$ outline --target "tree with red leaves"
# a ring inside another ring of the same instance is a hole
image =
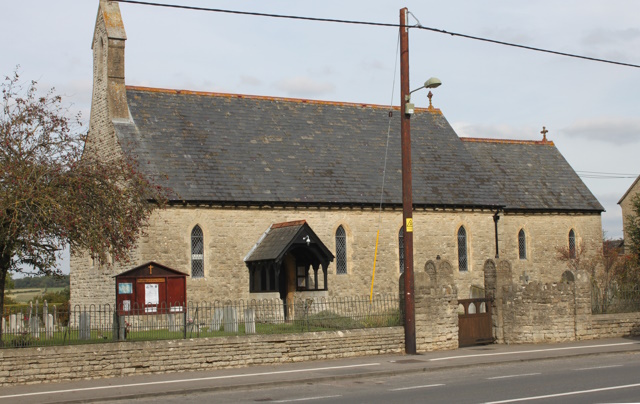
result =
[[[103,265],[109,256],[115,261],[126,261],[130,252],[147,225],[152,211],[164,204],[164,190],[150,183],[138,170],[132,159],[125,156],[105,162],[84,153],[86,135],[73,130],[80,120],[68,118],[60,96],[54,94],[53,89],[44,95],[37,95],[36,82],[22,85],[16,72],[1,83],[2,99],[0,123],[0,285],[5,285],[5,279],[10,272],[21,272],[25,267],[40,274],[53,275],[62,273],[56,263],[64,247],[68,245],[75,251],[86,251]],[[4,286],[0,290],[0,313],[3,313]]]

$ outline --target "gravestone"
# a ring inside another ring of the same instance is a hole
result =
[[[49,322],[48,304],[46,300],[45,299],[43,306],[42,319],[43,325],[44,323],[45,338],[51,338],[52,336],[52,324],[50,327],[50,323],[53,321]]]
[[[167,318],[168,328],[170,332],[175,332],[179,331],[179,327],[176,324],[176,315],[172,313],[168,313],[170,314],[167,314]]]
[[[230,306],[225,306],[223,315],[224,329],[225,332],[233,333],[237,333],[238,331],[237,313],[235,308]]]
[[[35,316],[30,319],[29,323],[29,327],[30,333],[34,338],[39,338],[39,319]]]
[[[245,332],[247,334],[255,334],[256,331],[255,326],[255,311],[253,308],[249,308],[244,310],[244,314]]]
[[[119,316],[118,321],[119,321],[118,330],[119,328],[118,339],[123,341],[126,340],[127,336],[127,330],[126,328],[127,324],[126,320],[124,316]]]
[[[221,330],[222,324],[223,324],[224,312],[222,308],[215,308],[212,323],[212,331],[216,332]]]
[[[89,312],[84,311],[80,313],[79,324],[79,340],[89,340],[91,336],[91,316]]]
[[[11,314],[9,317],[9,333],[14,334],[18,332],[17,326],[18,328],[17,318],[16,314]]]
[[[119,317],[117,311],[114,310],[113,314],[112,329],[112,336],[114,341],[120,340],[119,339]]]
[[[31,316],[29,322],[29,326],[31,335],[35,338],[39,338],[39,336],[40,327],[39,321],[37,314],[36,316]]]
[[[47,316],[45,322],[45,332],[46,338],[53,338],[54,326],[53,314],[47,314]]]
[[[114,341],[124,341],[127,337],[127,323],[124,316],[119,316],[117,312],[113,312],[113,321],[112,325],[113,333],[113,337]]]

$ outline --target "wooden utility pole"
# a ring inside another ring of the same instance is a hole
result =
[[[407,23],[408,9],[403,7],[400,11],[400,63],[401,85],[401,139],[402,161],[402,184],[404,257],[404,308],[405,350],[406,354],[416,354],[415,302],[414,293],[413,250],[412,185],[410,121],[411,114],[404,108],[410,99],[408,28]]]

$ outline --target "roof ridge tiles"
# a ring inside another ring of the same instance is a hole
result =
[[[126,85],[126,90],[141,91],[155,93],[163,93],[180,95],[182,94],[200,96],[220,97],[244,99],[265,100],[320,105],[344,106],[368,108],[383,109],[389,110],[390,106],[387,105],[349,102],[318,100],[269,96],[213,92],[178,89],[157,88],[151,87]],[[433,108],[416,108],[416,111],[423,112],[428,112],[440,115],[442,114],[441,109]],[[400,111],[400,106],[391,106],[394,111]]]
[[[486,143],[511,144],[519,144],[542,145],[555,146],[554,141],[544,140],[537,141],[535,140],[528,140],[506,139],[483,138],[465,137],[459,137],[461,141],[465,142]]]
[[[300,226],[306,224],[306,220],[298,220],[296,221],[292,221],[286,222],[276,223],[271,226],[271,229],[281,228],[285,227]]]

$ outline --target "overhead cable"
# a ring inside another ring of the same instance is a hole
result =
[[[232,10],[181,5],[157,3],[153,2],[132,0],[109,0],[114,2],[170,8],[232,14],[287,19],[311,21],[374,26],[400,28],[400,24],[385,23],[338,19],[300,16]],[[405,27],[412,28],[469,39],[522,49],[568,57],[635,68],[640,68],[640,65],[598,58],[541,48],[518,44],[460,33],[445,30],[436,28],[422,26],[418,21],[418,25],[411,25]]]

